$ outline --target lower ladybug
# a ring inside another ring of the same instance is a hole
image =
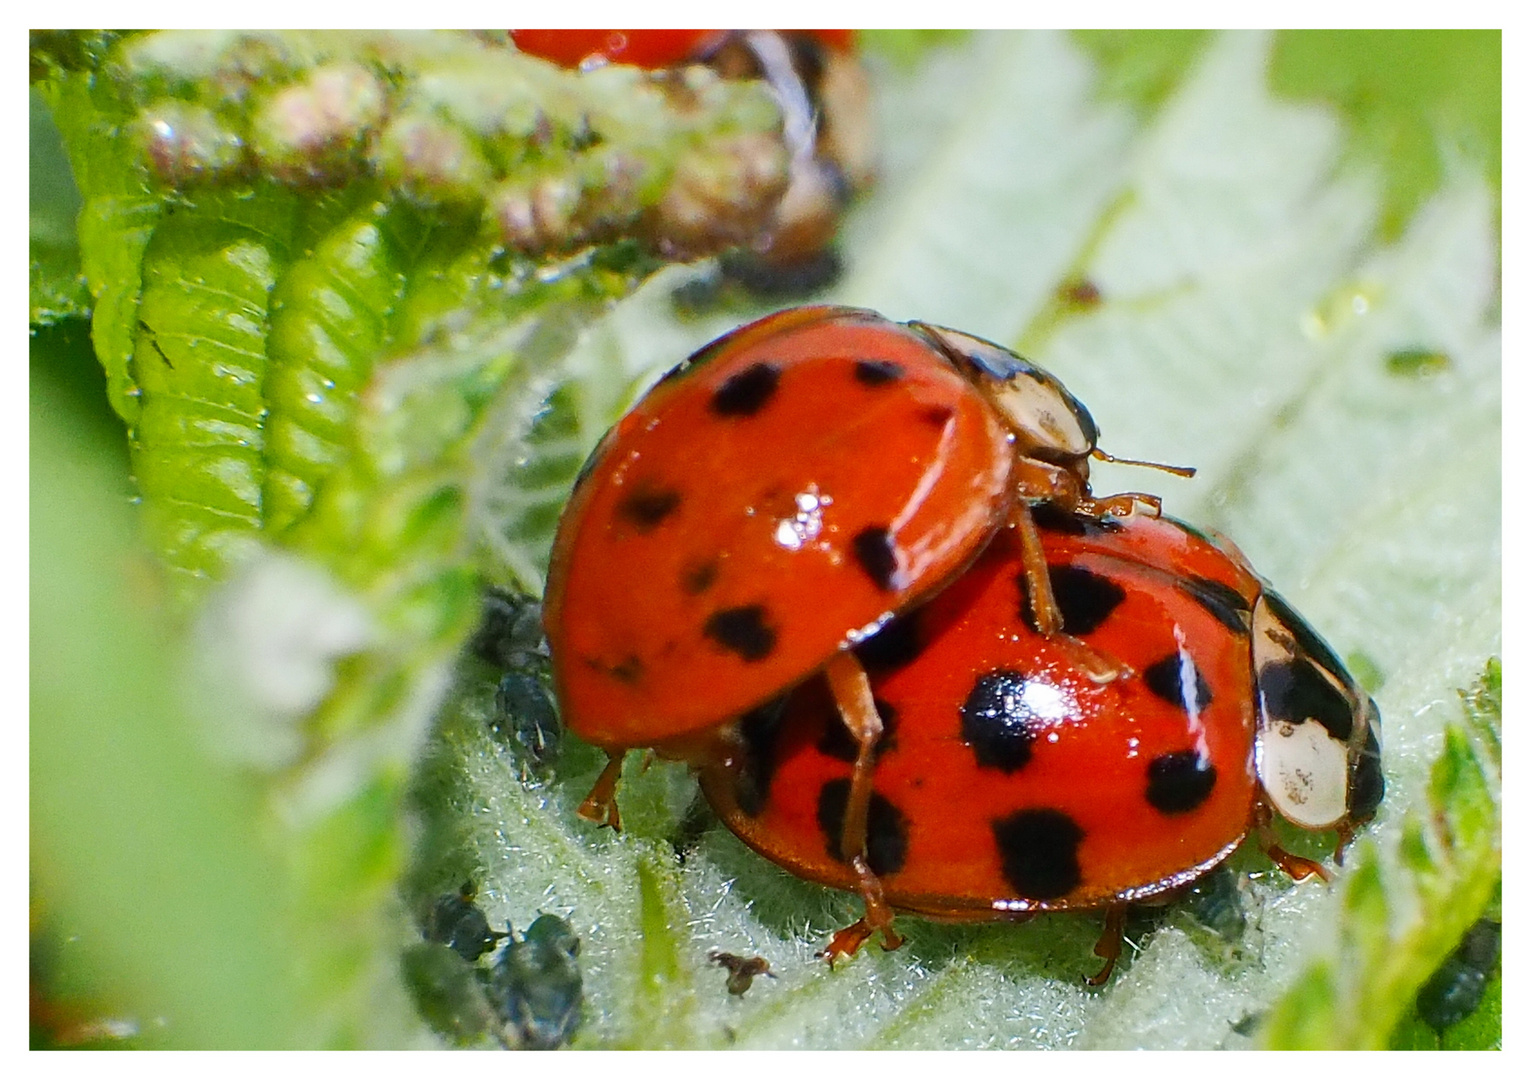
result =
[[[1004,529],[957,582],[858,647],[883,726],[863,792],[857,792],[856,752],[822,679],[813,679],[728,727],[711,764],[699,768],[703,793],[728,827],[757,852],[798,876],[861,894],[866,917],[834,936],[825,953],[832,963],[880,932],[885,948],[898,947],[892,909],[957,921],[1018,919],[1049,910],[1106,909],[1107,929],[1095,951],[1108,962],[1091,984],[1103,984],[1116,960],[1127,904],[1171,897],[1222,863],[1253,829],[1266,853],[1295,878],[1326,874],[1318,864],[1281,850],[1270,827],[1273,812],[1308,830],[1338,830],[1342,843],[1374,814],[1383,794],[1377,708],[1315,632],[1251,571],[1238,553],[1172,520],[1143,514],[1095,519],[1045,511],[1036,515],[1065,632],[1129,665],[1131,674],[1103,684],[1082,672],[1055,638],[1037,633],[1016,529]]]

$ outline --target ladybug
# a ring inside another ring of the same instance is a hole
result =
[[[1273,812],[1307,830],[1338,830],[1342,843],[1375,812],[1383,793],[1377,708],[1315,632],[1251,571],[1238,553],[1170,519],[1143,514],[1093,519],[1041,509],[1037,513],[1052,589],[1068,633],[1130,665],[1131,674],[1104,684],[1087,677],[1055,639],[1037,632],[1024,553],[1014,528],[1002,531],[961,578],[857,647],[881,722],[865,799],[857,800],[859,749],[847,737],[825,679],[814,678],[718,732],[718,750],[698,766],[702,792],[727,826],[751,848],[801,878],[861,893],[867,915],[835,936],[824,952],[832,963],[880,931],[884,948],[897,947],[892,908],[946,920],[1007,920],[1055,910],[1106,909],[1108,926],[1096,951],[1108,962],[1092,984],[1104,983],[1116,959],[1127,904],[1169,899],[1220,865],[1253,829],[1266,853],[1295,878],[1326,874],[1318,864],[1281,850],[1270,827]]]
[[[584,29],[519,29],[510,31],[510,37],[520,51],[566,67],[586,69],[608,63],[619,63],[655,70],[677,66],[704,54],[720,43],[726,32],[717,30],[663,29],[626,30]]]
[[[750,250],[725,257],[723,272],[757,295],[799,295],[824,287],[838,274],[839,264],[831,246],[840,218],[855,194],[871,185],[874,169],[870,86],[854,54],[854,36],[851,30],[578,30],[511,30],[510,35],[519,50],[567,67],[584,69],[612,62],[662,71],[689,63],[704,63],[724,77],[765,79],[777,99],[783,115],[783,135],[791,156],[789,181],[770,225]]]
[[[920,322],[896,323],[866,310],[823,306],[788,309],[726,334],[673,369],[608,433],[587,463],[557,526],[543,607],[555,693],[569,731],[608,751],[611,760],[579,812],[591,820],[619,827],[614,795],[624,751],[645,746],[678,760],[712,752],[712,732],[822,669],[866,771],[881,726],[856,646],[958,575],[1005,521],[1021,536],[1037,625],[1092,679],[1109,682],[1121,665],[1071,638],[1053,599],[1030,506],[1043,503],[1096,516],[1154,498],[1133,493],[1099,501],[1088,492],[1088,459],[1101,458],[1094,421],[1053,376],[999,346],[956,331]]]

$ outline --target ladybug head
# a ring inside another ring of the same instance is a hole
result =
[[[927,337],[990,399],[1016,437],[1017,450],[1024,455],[1077,471],[1087,469],[1087,460],[1096,450],[1099,432],[1087,409],[1051,373],[1004,347],[966,333],[926,323],[914,322],[910,326]]]

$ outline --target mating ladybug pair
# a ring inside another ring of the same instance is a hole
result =
[[[618,826],[615,792],[625,751],[640,746],[695,766],[708,801],[743,842],[796,875],[861,894],[867,914],[829,942],[829,959],[850,954],[875,933],[894,948],[893,908],[950,920],[1022,919],[1043,910],[1106,908],[1103,981],[1115,960],[1126,904],[1166,898],[1227,858],[1252,828],[1274,861],[1299,879],[1322,869],[1279,848],[1270,827],[1273,812],[1303,828],[1349,834],[1373,815],[1383,793],[1376,708],[1329,648],[1228,546],[1158,514],[1158,499],[1136,493],[1097,499],[1089,489],[1089,459],[1104,459],[1090,414],[1052,375],[1000,346],[947,328],[841,307],[800,307],[769,316],[714,341],[670,372],[604,438],[575,487],[556,538],[544,606],[556,691],[567,727],[611,756],[581,814]]]

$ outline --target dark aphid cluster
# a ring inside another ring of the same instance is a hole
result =
[[[491,930],[484,912],[475,904],[476,888],[471,882],[465,882],[457,893],[443,895],[435,901],[425,919],[422,934],[426,941],[446,945],[471,964],[495,948],[498,942],[505,934]]]
[[[562,729],[549,685],[548,647],[542,626],[541,604],[534,598],[491,587],[484,595],[482,620],[470,647],[479,658],[503,671],[495,696],[495,711],[489,723],[491,731],[535,772],[554,763],[561,749]]]
[[[1419,991],[1416,1002],[1421,1018],[1439,1033],[1464,1020],[1476,1010],[1482,999],[1490,978],[1500,959],[1502,923],[1488,919],[1480,919],[1467,931],[1460,945]]]
[[[491,1035],[507,1048],[549,1050],[565,1045],[580,1025],[584,986],[578,960],[580,941],[567,921],[555,915],[540,915],[519,939],[508,924],[505,932],[491,931],[483,911],[476,905],[474,885],[466,882],[457,892],[443,895],[434,902],[422,922],[423,941],[405,948],[401,961],[404,978],[422,1018],[437,1033],[459,1045],[473,1045]],[[486,962],[481,962],[503,938],[504,946]]]

